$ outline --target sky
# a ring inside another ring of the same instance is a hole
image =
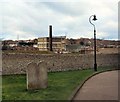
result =
[[[97,21],[92,21],[93,17],[91,17],[91,22],[95,24],[96,28],[96,35],[98,39],[118,40],[118,1],[120,0],[48,0],[1,0],[0,3],[0,39],[5,40],[24,40],[33,39],[41,37],[45,37],[49,36],[49,31],[48,33],[49,25],[52,25],[53,29],[53,36],[65,36],[68,38],[76,38],[74,39],[83,38],[93,38],[94,36],[93,29],[93,25],[90,24],[89,19],[91,15],[96,15]]]

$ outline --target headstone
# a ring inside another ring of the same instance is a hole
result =
[[[33,63],[28,64],[27,69],[27,89],[30,90],[39,89],[48,87],[47,86],[47,68],[45,63],[44,62],[40,62],[37,66],[37,64],[32,62]]]
[[[39,72],[39,78],[38,79],[40,83],[41,88],[47,88],[48,84],[48,80],[47,71],[47,66],[45,62],[42,62],[38,64]]]

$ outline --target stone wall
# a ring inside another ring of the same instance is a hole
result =
[[[8,74],[25,74],[26,72],[27,65],[32,62],[38,63],[42,61],[45,61],[47,64],[48,71],[59,71],[74,70],[90,68],[93,68],[94,60],[94,56],[92,54],[76,55],[68,54],[70,55],[65,54],[61,54],[47,55],[24,54],[4,54],[3,52],[2,59],[2,73],[3,75]],[[118,54],[98,54],[97,57],[97,62],[98,66],[113,66],[117,67],[118,63]]]

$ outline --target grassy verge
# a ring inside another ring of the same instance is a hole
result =
[[[19,53],[27,54],[25,53],[30,54],[53,54],[53,52],[47,51],[42,51],[34,50],[36,51],[32,50],[25,50],[27,51],[23,50],[3,50],[5,51],[1,51],[6,54],[10,53],[21,54]]]
[[[27,91],[26,88],[26,76],[24,75],[15,75],[3,76],[2,78],[3,82],[2,89],[3,87],[2,95],[2,99],[5,100],[67,100],[68,98],[71,94],[74,89],[84,80],[89,76],[93,74],[94,72],[94,71],[90,69],[88,70],[74,71],[62,72],[48,73],[48,87],[45,89],[38,90],[32,91]],[[99,67],[99,71],[102,71],[103,69],[104,68],[100,69]]]

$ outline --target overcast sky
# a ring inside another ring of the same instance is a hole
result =
[[[118,39],[118,1],[120,0],[62,0],[48,0],[1,0],[0,3],[0,38],[6,39],[10,39],[14,40],[21,39],[25,40],[26,39],[33,39],[35,38],[48,36],[48,31],[49,25],[53,25],[53,35],[56,36],[67,36],[67,38],[79,38],[83,37],[88,38],[93,38],[93,27],[89,22],[89,18],[90,16],[95,14],[98,20],[96,21],[92,21],[96,26],[97,34],[97,38],[102,39]]]

